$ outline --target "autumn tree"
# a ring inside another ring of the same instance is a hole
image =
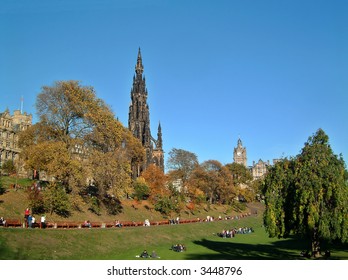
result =
[[[299,155],[292,159],[288,160],[286,159],[276,164],[271,168],[266,176],[264,183],[263,190],[265,196],[266,208],[264,216],[264,222],[267,230],[270,236],[286,237],[292,233],[298,234],[311,241],[311,251],[314,256],[318,256],[320,251],[320,243],[324,240],[338,240],[345,242],[348,236],[348,188],[347,181],[345,177],[345,164],[342,158],[334,154],[329,144],[329,138],[321,128],[315,134],[308,139]]]
[[[198,165],[198,160],[197,156],[193,153],[182,149],[178,149],[174,148],[168,153],[169,157],[167,161],[167,167],[169,170],[169,175],[173,178],[179,179],[181,180],[183,185],[185,185],[192,172]]]
[[[132,189],[130,162],[123,152],[124,151],[117,150],[103,153],[103,152],[95,150],[91,152],[90,163],[91,169],[93,170],[91,176],[95,185],[98,189],[98,195],[102,198],[109,197],[113,197],[119,200],[132,193]]]
[[[99,102],[95,95],[93,88],[81,85],[76,81],[61,81],[55,82],[53,86],[43,86],[42,91],[37,97],[36,106],[39,122],[31,127],[20,135],[20,144],[23,151],[21,156],[25,158],[27,167],[40,171],[44,171],[59,180],[65,188],[71,188],[73,193],[77,193],[79,187],[85,183],[82,181],[77,181],[77,178],[83,178],[83,162],[76,157],[84,148],[84,138],[90,133],[93,126],[86,117],[90,110],[91,104]]]
[[[98,98],[93,88],[89,86],[84,86],[76,81],[60,81],[51,86],[43,86],[42,91],[38,96],[36,104],[39,121],[20,135],[20,145],[23,151],[21,156],[25,159],[26,166],[32,169],[45,172],[56,179],[67,190],[75,196],[86,186],[87,179],[94,182],[98,189],[98,195],[101,200],[107,196],[119,198],[127,194],[131,188],[130,173],[130,161],[143,161],[144,153],[141,143],[131,135],[130,131],[124,127],[114,116],[111,110],[104,101]]]
[[[152,164],[147,167],[145,171],[142,172],[141,177],[145,179],[146,184],[149,186],[150,190],[150,197],[152,201],[156,201],[159,197],[169,196],[169,191],[166,185],[168,180],[166,175],[164,173],[159,167],[154,164]]]
[[[197,188],[201,190],[205,193],[207,200],[210,204],[216,203],[218,201],[222,203],[228,202],[235,197],[236,194],[232,184],[232,179],[228,169],[219,162],[215,160],[208,160],[196,167],[193,171],[189,181],[189,185],[191,189]]]

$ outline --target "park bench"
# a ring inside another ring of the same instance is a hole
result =
[[[5,227],[22,227],[23,225],[20,219],[6,219]]]
[[[90,224],[89,222],[90,226],[86,225],[83,223],[80,224],[80,227],[83,228],[101,228],[103,225],[103,223],[99,222],[90,222]]]
[[[150,225],[156,225],[154,226],[162,225],[166,225],[167,224],[168,226],[169,222],[168,220],[164,220],[162,221],[156,221],[150,222]]]
[[[91,222],[91,227],[94,228],[101,228],[102,227],[102,223],[100,222]]]
[[[105,228],[110,228],[115,227],[115,223],[113,222],[106,222],[105,224],[104,222]]]
[[[51,222],[46,222],[46,228],[54,228],[55,227],[55,223]]]
[[[56,228],[78,228],[82,225],[80,223],[72,222],[56,222],[55,225]]]
[[[184,219],[186,220],[182,220],[179,222],[185,224],[188,223],[195,223],[199,221],[196,219]]]
[[[130,227],[139,226],[143,226],[143,222],[126,221],[125,221],[120,223],[125,227]]]
[[[32,228],[41,228],[40,223],[38,222],[34,222],[36,223],[32,223]]]

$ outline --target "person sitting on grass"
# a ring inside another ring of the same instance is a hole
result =
[[[152,251],[151,256],[151,258],[160,258],[155,251]]]
[[[176,252],[182,252],[186,251],[186,249],[185,245],[181,244],[176,244],[172,246],[172,250]]]
[[[227,233],[225,229],[223,229],[221,233],[218,233],[218,236],[224,238],[226,238],[226,233]]]
[[[148,254],[147,250],[145,250],[141,253],[140,257],[143,258],[149,258],[149,254]]]

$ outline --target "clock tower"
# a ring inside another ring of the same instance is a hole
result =
[[[239,138],[237,143],[237,147],[234,148],[233,159],[235,163],[241,164],[247,167],[247,161],[246,148],[244,147],[243,146],[241,139]]]

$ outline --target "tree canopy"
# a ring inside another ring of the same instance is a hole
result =
[[[170,170],[171,176],[181,180],[184,186],[195,167],[199,164],[197,156],[193,153],[182,149],[178,149],[174,148],[169,152],[169,157],[167,161],[167,168]]]
[[[193,194],[194,189],[200,189],[206,196],[210,204],[214,203],[218,201],[222,203],[231,202],[236,195],[235,189],[232,183],[232,177],[227,167],[223,166],[219,161],[213,160],[208,160],[196,167],[193,171],[189,181],[189,188]]]
[[[144,157],[144,150],[140,142],[134,138],[130,131],[126,128],[115,118],[113,113],[103,100],[99,99],[92,87],[82,85],[77,81],[59,81],[50,86],[43,86],[41,92],[37,97],[36,105],[39,121],[21,134],[20,139],[20,145],[23,151],[21,155],[25,160],[26,166],[34,170],[43,171],[64,186],[66,190],[76,195],[85,187],[88,181],[92,182],[98,189],[98,195],[102,198],[106,196],[119,198],[129,193],[131,188],[130,171],[130,161],[142,162]]]
[[[311,249],[314,256],[320,251],[320,242],[324,240],[338,240],[343,242],[347,241],[348,233],[348,188],[346,176],[345,164],[342,158],[334,154],[329,144],[329,138],[321,128],[315,134],[308,139],[299,155],[291,159],[286,159],[276,164],[269,171],[264,182],[263,191],[265,196],[266,208],[264,215],[264,220],[266,228],[270,236],[285,237],[292,233],[298,234],[311,240]]]

